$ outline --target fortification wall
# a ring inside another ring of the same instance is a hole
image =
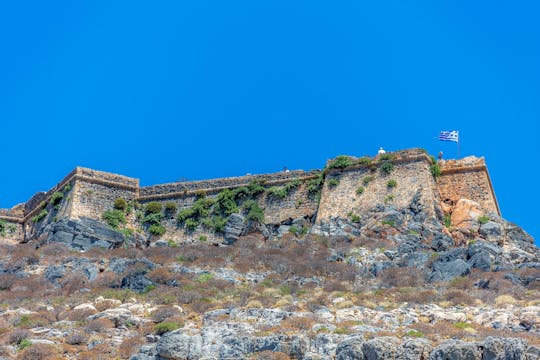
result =
[[[113,209],[114,201],[118,198],[122,198],[128,201],[136,201],[138,197],[139,185],[139,180],[115,174],[107,173],[84,168],[77,168],[76,174],[73,185],[72,204],[69,215],[72,218],[78,218],[85,217],[98,220],[101,220],[102,215],[105,211]]]
[[[174,203],[179,211],[191,207],[201,194],[211,199],[217,197],[218,193],[225,189],[232,189],[247,185],[253,181],[257,181],[267,188],[273,186],[281,186],[293,180],[300,180],[302,184],[291,190],[283,199],[273,199],[264,194],[260,194],[256,199],[260,207],[264,209],[265,223],[272,224],[278,224],[289,219],[293,219],[306,216],[312,217],[317,212],[317,199],[308,195],[306,182],[318,176],[320,171],[293,171],[273,174],[253,175],[231,178],[202,181],[167,184],[142,188],[139,200],[143,208],[147,203],[156,201],[164,205],[169,202]],[[223,239],[221,235],[217,235],[201,226],[194,231],[187,231],[177,224],[176,216],[163,218],[162,225],[166,228],[166,232],[161,238],[177,241],[197,241],[202,235],[209,241],[218,242]]]
[[[0,215],[0,241],[10,243],[18,243],[24,236],[23,229],[23,225],[20,219],[4,215]]]
[[[394,165],[393,171],[387,175],[381,172],[381,164],[380,157],[376,157],[372,164],[352,166],[342,170],[335,169],[328,172],[323,188],[316,222],[320,224],[336,217],[347,218],[350,212],[359,215],[374,208],[379,204],[392,204],[398,209],[408,207],[418,190],[420,194],[420,200],[428,214],[434,216],[436,200],[435,182],[430,170],[431,160],[427,155],[419,151],[398,152],[391,154],[393,158],[388,161]],[[388,187],[388,180],[396,180],[396,187]],[[336,179],[340,182],[332,187],[332,179]],[[367,184],[363,181],[368,177],[372,177],[371,181]],[[363,188],[363,193],[358,193],[358,188]]]
[[[441,200],[446,206],[451,207],[456,204],[459,199],[464,198],[478,202],[485,211],[494,212],[500,215],[500,211],[491,182],[484,158],[469,157],[459,160],[454,160],[440,161],[442,175],[438,180],[437,185]]]

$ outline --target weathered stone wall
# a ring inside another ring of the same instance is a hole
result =
[[[227,188],[232,189],[247,185],[253,180],[264,181],[265,187],[280,186],[297,179],[301,180],[301,185],[294,189],[283,199],[272,199],[261,193],[256,199],[260,207],[264,209],[265,219],[265,224],[278,224],[289,219],[294,219],[307,216],[311,217],[317,213],[317,198],[308,195],[306,182],[318,176],[318,171],[310,172],[296,171],[287,173],[271,174],[276,176],[270,177],[266,175],[258,175],[212,181],[196,182],[196,184],[182,183],[182,185],[191,185],[190,190],[182,191],[171,191],[164,193],[157,192],[140,198],[142,208],[148,203],[154,201],[160,202],[164,207],[167,202],[175,203],[178,211],[191,207],[197,199],[199,194],[204,194],[209,198],[215,198],[220,191]],[[186,242],[198,241],[201,236],[212,242],[220,242],[222,236],[206,230],[201,225],[194,231],[185,231],[183,227],[177,225],[176,216],[165,217],[161,224],[166,228],[166,232],[162,237],[163,239]],[[165,189],[174,189],[174,184],[166,184]],[[154,192],[159,186],[153,186]],[[206,187],[201,186],[203,182]]]
[[[373,164],[353,166],[343,170],[331,170],[327,175],[323,189],[316,222],[320,223],[338,217],[347,219],[349,212],[358,215],[374,208],[379,204],[390,204],[399,209],[408,207],[418,190],[420,194],[420,201],[424,206],[427,214],[434,216],[436,203],[435,182],[430,170],[431,161],[428,156],[420,152],[414,153],[393,153],[394,158],[390,161],[394,166],[394,170],[388,175],[383,174],[380,169],[381,162],[376,157]],[[395,180],[397,184],[394,188],[388,186],[388,180]],[[364,184],[364,179],[369,176],[374,178],[368,184]],[[331,186],[333,179],[340,181],[337,185]],[[364,187],[363,193],[356,193],[359,187]]]
[[[464,198],[478,202],[485,211],[501,214],[499,208],[487,169],[484,158],[468,157],[463,159],[442,161],[439,162],[442,171],[442,175],[437,182],[437,186],[441,200],[446,206],[450,208],[454,206],[458,200]]]
[[[108,210],[112,210],[114,202],[117,198],[122,198],[128,202],[137,200],[138,194],[138,180],[132,179],[106,177],[100,177],[99,174],[93,174],[90,178],[87,171],[75,178],[73,189],[73,202],[70,213],[70,218],[79,218],[84,217],[97,220],[101,220],[103,213]]]

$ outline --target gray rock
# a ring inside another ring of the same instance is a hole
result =
[[[492,266],[492,264],[491,257],[489,253],[485,251],[475,253],[467,262],[468,262],[472,268],[476,268],[485,271],[490,271]]]
[[[71,267],[73,271],[79,271],[85,275],[90,281],[94,280],[98,274],[98,269],[96,265],[90,260],[86,258],[70,258],[66,260],[65,259],[64,264]]]
[[[520,227],[512,223],[507,222],[506,225],[506,234],[508,239],[512,242],[520,242],[532,244],[534,243],[534,239]]]
[[[535,346],[529,346],[525,354],[525,359],[528,360],[536,360],[540,359],[540,348]]]
[[[129,289],[139,293],[142,293],[148,290],[150,286],[155,284],[142,273],[134,273],[126,276],[122,279],[121,284],[121,288],[125,289]]]
[[[527,348],[527,343],[524,339],[512,338],[487,337],[484,342],[483,360],[519,360],[523,359]]]
[[[243,233],[245,230],[247,225],[247,221],[243,215],[235,213],[235,214],[230,215],[224,229],[224,239],[223,243],[227,245],[233,244]]]
[[[449,236],[443,233],[438,233],[433,239],[431,244],[431,248],[436,251],[445,251],[449,249],[450,247],[454,245],[454,243],[453,239]]]
[[[447,262],[437,261],[432,264],[433,270],[430,275],[429,273],[428,279],[430,282],[437,281],[448,281],[456,277],[466,275],[470,273],[470,265],[461,259],[457,259],[452,261]]]
[[[500,236],[502,233],[502,227],[500,224],[493,221],[489,221],[486,223],[481,225],[479,231],[479,233],[483,236],[487,238],[495,236]]]
[[[168,359],[194,359],[201,356],[202,348],[202,340],[200,335],[191,336],[186,334],[170,332],[162,336],[156,346],[156,352],[161,358]]]
[[[291,357],[298,359],[302,359],[307,352],[309,347],[309,343],[307,339],[305,337],[301,336],[293,336],[291,340],[290,347],[288,353]]]
[[[364,339],[359,336],[353,336],[346,339],[340,342],[336,349],[336,360],[364,360],[364,354],[362,350],[362,347],[364,343]]]
[[[109,228],[101,222],[91,219],[83,218],[79,220],[62,219],[57,222],[48,225],[44,231],[47,235],[47,243],[54,242],[58,242],[63,243],[76,250],[87,250],[93,247],[114,248],[118,247],[126,241],[124,235],[114,230]]]
[[[432,346],[429,340],[420,338],[418,339],[408,339],[404,341],[402,345],[401,354],[399,357],[400,360],[423,360],[428,359],[430,354],[432,350]]]
[[[44,274],[45,278],[55,285],[58,285],[58,280],[64,277],[66,272],[66,266],[62,265],[52,265],[48,267],[47,267]]]
[[[449,340],[444,342],[438,346],[432,351],[430,355],[429,360],[482,360],[482,353],[479,347],[476,343],[471,343],[455,340]]]
[[[115,257],[110,260],[107,270],[119,274],[125,273],[129,267],[136,265],[139,270],[140,271],[144,270],[145,272],[150,270],[154,270],[156,266],[153,262],[145,258],[134,259],[118,258]]]
[[[366,360],[392,360],[397,358],[400,351],[399,347],[400,343],[399,339],[392,337],[378,337],[365,342],[362,345],[362,351]]]

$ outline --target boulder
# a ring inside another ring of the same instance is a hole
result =
[[[432,351],[430,355],[429,360],[482,360],[482,353],[479,346],[475,343],[471,343],[455,340],[447,340],[438,346]]]
[[[429,340],[420,338],[416,339],[406,339],[403,343],[401,349],[401,357],[398,358],[401,360],[423,360],[428,359],[430,354],[432,350],[432,346]]]
[[[481,225],[479,231],[479,232],[483,237],[488,239],[491,238],[497,237],[502,235],[502,226],[498,223],[493,221],[489,221],[486,223]]]
[[[527,348],[527,344],[526,340],[515,338],[487,337],[484,342],[483,360],[520,360],[524,358]]]
[[[109,249],[118,247],[126,241],[126,239],[123,234],[108,227],[104,224],[98,221],[86,218],[78,220],[62,219],[47,226],[44,231],[47,235],[47,243],[54,242],[64,243],[71,248],[77,250],[87,250],[94,247],[100,247]]]
[[[142,293],[146,291],[155,284],[142,273],[133,273],[124,277],[121,282],[121,288],[125,289],[129,289],[139,293]]]
[[[428,277],[429,282],[438,281],[448,281],[456,277],[466,275],[470,273],[471,267],[470,265],[461,259],[458,259],[447,262],[435,261],[432,266],[433,270]]]
[[[185,359],[195,359],[201,357],[202,347],[202,340],[200,335],[191,336],[186,334],[175,332],[167,333],[161,337],[156,346],[156,351],[159,357],[166,359],[176,360]]]
[[[360,336],[352,336],[340,342],[336,349],[336,360],[364,360],[364,354],[362,350],[362,347],[364,343],[364,339]]]
[[[392,360],[397,358],[400,353],[400,340],[394,337],[378,337],[365,342],[362,345],[362,351],[366,360]]]
[[[449,236],[443,233],[438,233],[433,239],[431,243],[431,248],[436,251],[445,251],[449,249],[450,247],[454,245],[454,240]]]
[[[244,216],[240,214],[235,213],[235,214],[230,215],[228,220],[224,228],[224,239],[223,244],[229,245],[234,243],[244,232],[247,226],[247,222]]]

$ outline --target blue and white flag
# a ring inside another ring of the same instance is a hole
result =
[[[439,140],[444,141],[448,141],[459,142],[459,132],[457,131],[441,131],[439,136]]]

